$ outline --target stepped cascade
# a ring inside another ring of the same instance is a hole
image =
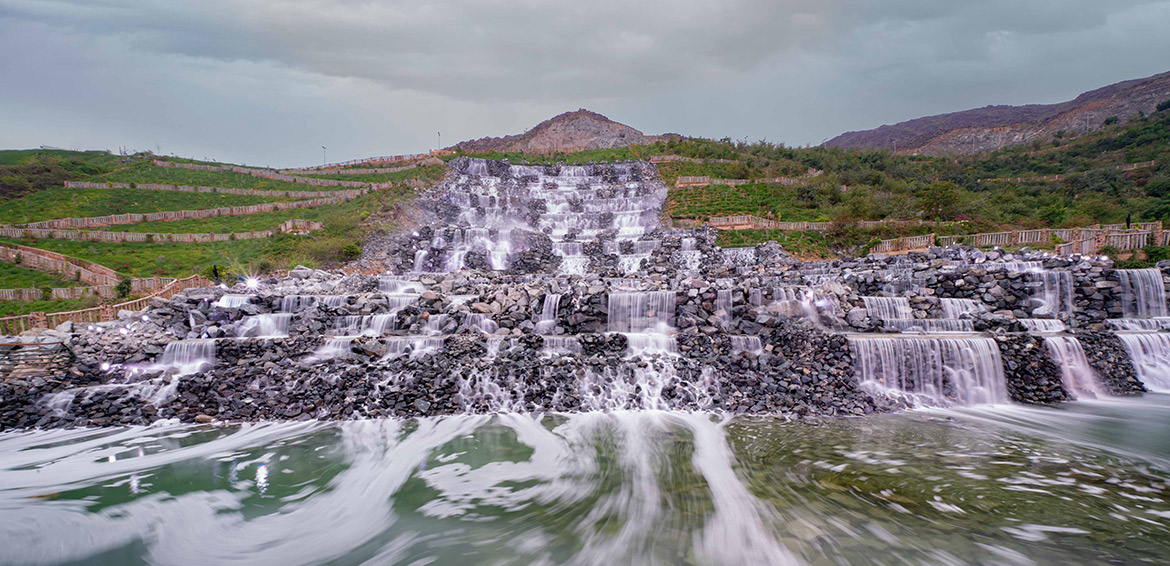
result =
[[[713,229],[673,229],[660,221],[666,189],[650,164],[523,165],[461,157],[450,162],[446,177],[412,204],[417,225],[368,242],[359,274],[297,268],[284,278],[260,278],[247,287],[194,289],[113,324],[77,327],[77,383],[23,393],[32,409],[6,416],[5,427],[144,422],[153,418],[249,420],[316,418],[342,419],[492,412],[569,412],[640,409],[727,411],[731,413],[861,415],[913,405],[950,406],[1046,403],[1170,388],[1170,346],[1164,276],[1160,269],[1120,270],[1099,257],[1061,258],[1034,251],[975,250],[956,245],[903,255],[807,262],[790,256],[775,243],[720,249]],[[150,383],[151,396],[129,392],[135,383]]]

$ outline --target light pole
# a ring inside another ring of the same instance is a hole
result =
[[[323,168],[327,163],[326,158],[326,146],[321,146],[323,151],[323,160],[322,164]]]

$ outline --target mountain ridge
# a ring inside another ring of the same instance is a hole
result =
[[[499,137],[485,137],[461,142],[451,147],[471,153],[500,152],[551,153],[556,152],[571,152],[598,149],[608,149],[653,143],[664,137],[648,135],[632,127],[615,121],[601,114],[584,109],[563,113],[541,122],[524,133]]]
[[[846,132],[825,142],[824,146],[857,149],[896,149],[898,153],[933,155],[962,154],[993,150],[1034,141],[1050,141],[1061,131],[1077,135],[1092,132],[1102,127],[1105,121],[1115,117],[1123,123],[1141,112],[1148,114],[1154,111],[1158,103],[1170,98],[1170,71],[1147,77],[1127,80],[1084,92],[1071,100],[1055,104],[995,105],[955,112],[922,117],[868,130]]]

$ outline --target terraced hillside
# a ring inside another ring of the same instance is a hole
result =
[[[0,244],[27,246],[108,267],[124,278],[183,277],[193,273],[210,272],[212,265],[224,276],[302,265],[326,265],[354,258],[369,227],[363,223],[372,214],[390,210],[411,199],[416,189],[434,182],[444,173],[443,165],[429,165],[390,173],[285,175],[269,170],[200,170],[156,161],[150,155],[116,156],[101,152],[0,151],[0,168],[25,175],[19,179],[5,178],[3,182],[15,186],[30,186],[43,180],[27,171],[44,169],[45,160],[72,164],[55,170],[51,185],[14,193],[0,203]],[[64,288],[77,282],[7,263],[0,265],[0,295],[7,297],[31,297],[39,289]],[[94,300],[21,301],[0,299],[0,315],[79,308],[92,304]],[[196,164],[218,168],[220,164]]]

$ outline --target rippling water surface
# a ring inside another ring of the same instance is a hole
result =
[[[670,413],[465,416],[402,421],[246,425],[226,428],[169,425],[130,429],[0,433],[0,564],[819,564],[1167,564],[1170,547],[1170,396],[1148,395],[1132,400],[1071,403],[1051,410],[1003,406],[812,422]]]

